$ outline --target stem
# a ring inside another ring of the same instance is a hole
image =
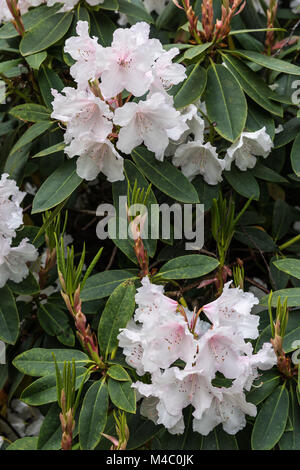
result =
[[[300,234],[296,236],[290,240],[279,246],[279,250],[283,250],[287,248],[296,242],[300,240]]]

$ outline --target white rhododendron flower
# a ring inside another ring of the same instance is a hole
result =
[[[202,175],[206,182],[211,185],[215,185],[222,180],[222,175],[225,165],[224,160],[218,158],[218,155],[215,148],[208,141],[205,145],[201,140],[197,141],[191,141],[178,147],[173,158],[173,163],[176,167],[180,167],[184,175],[191,181],[196,175]]]
[[[168,89],[184,80],[186,76],[184,66],[171,62],[179,52],[178,48],[166,53],[159,39],[149,39],[150,27],[146,22],[140,22],[129,28],[119,28],[114,33],[111,47],[102,47],[95,38],[89,37],[89,26],[87,22],[79,21],[76,28],[77,36],[67,39],[64,49],[75,61],[70,70],[71,74],[77,83],[77,88],[65,87],[60,94],[57,90],[51,90],[54,96],[52,118],[61,121],[66,128],[64,139],[66,144],[65,153],[71,158],[78,155],[77,172],[79,176],[89,181],[95,179],[101,171],[111,183],[123,179],[123,160],[118,151],[129,155],[135,147],[143,143],[150,151],[154,152],[157,159],[162,160],[170,141],[178,141],[185,132],[193,132],[185,121],[190,120],[191,127],[199,135],[201,125],[194,116],[195,112],[191,106],[188,115],[185,116],[174,108],[173,98],[167,93]],[[138,102],[130,101],[132,96],[137,97],[148,95]],[[125,90],[129,95],[125,102],[122,94]]]
[[[179,54],[178,48],[172,48],[171,50],[162,52],[155,62],[152,69],[153,75],[153,80],[151,86],[151,92],[167,90],[173,86],[178,84],[182,82],[186,77],[185,67],[183,65],[171,62],[175,56]]]
[[[23,211],[20,204],[25,196],[26,192],[21,192],[17,186],[15,181],[9,178],[9,175],[5,173],[6,174],[2,174],[0,181],[0,239],[3,237],[10,239],[16,235],[16,229],[22,225],[23,221]]]
[[[203,435],[208,435],[214,428],[220,424],[222,424],[224,431],[232,435],[243,429],[246,425],[246,415],[255,417],[257,413],[256,406],[246,401],[244,393],[233,385],[231,388],[225,388],[223,387],[219,389],[214,388],[214,395],[210,407],[205,410],[201,418],[202,419],[194,419],[193,424],[193,430],[198,432]]]
[[[157,160],[163,160],[164,153],[169,143],[169,139],[175,140],[179,139],[183,132],[188,129],[179,112],[173,107],[163,93],[155,93],[150,98],[145,101],[141,101],[138,103],[128,103],[115,111],[114,123],[122,127],[120,131],[117,146],[121,151],[128,154],[136,147],[144,142],[145,146],[151,151],[155,153]]]
[[[145,94],[149,89],[152,79],[151,68],[156,60],[163,51],[160,41],[156,39],[149,39],[150,26],[144,22],[140,22],[127,29],[119,28],[114,33],[111,47],[106,48],[107,60],[104,71],[101,75],[101,90],[105,98],[110,98],[116,96],[125,89],[135,96],[139,97]]]
[[[0,289],[4,286],[8,280],[18,283],[25,279],[29,273],[27,263],[37,260],[38,252],[34,246],[28,242],[27,238],[23,239],[17,247],[12,245],[13,239],[16,235],[16,230],[23,224],[23,211],[20,205],[27,193],[20,191],[14,180],[10,179],[8,174],[4,173],[1,177],[0,182]]]
[[[234,161],[236,165],[241,171],[245,171],[249,168],[254,168],[258,156],[265,158],[269,155],[273,146],[272,140],[267,132],[265,126],[261,129],[254,132],[243,132],[237,142],[233,143],[227,150],[225,161],[226,165],[225,169],[230,170],[232,162]]]
[[[217,326],[229,326],[244,338],[254,339],[258,337],[258,332],[259,316],[251,314],[252,306],[259,304],[259,300],[251,293],[247,293],[239,288],[229,288],[232,282],[230,281],[225,284],[222,295],[214,301],[204,306],[203,309],[206,315],[213,324]]]
[[[71,157],[79,154],[80,156],[77,160],[77,172],[80,177],[89,181],[94,180],[100,172],[104,174],[109,182],[112,182],[124,180],[124,161],[117,151],[112,143],[107,139],[101,142],[93,141],[93,137],[88,134],[82,136],[82,138],[80,142],[73,140],[66,152]]]
[[[52,117],[62,121],[67,125],[67,130],[65,136],[66,143],[70,143],[73,139],[80,140],[82,134],[89,133],[93,135],[96,141],[103,141],[112,130],[112,122],[108,119],[112,118],[112,114],[107,104],[97,97],[90,91],[86,90],[82,90],[66,87],[61,94],[54,90],[52,92],[54,97]]]
[[[97,38],[91,38],[89,35],[89,27],[88,22],[82,21],[78,21],[76,31],[78,36],[72,37],[66,40],[64,51],[70,55],[75,60],[75,64],[72,65],[70,69],[71,74],[77,83],[81,86],[86,86],[89,80],[93,80],[99,77],[104,68],[105,58],[106,57],[105,50],[98,42]]]
[[[9,240],[2,240],[0,244],[0,287],[4,286],[8,280],[19,283],[29,275],[28,263],[36,260],[38,256],[38,251],[33,245],[29,243],[27,238],[24,238],[18,246],[11,246]]]
[[[142,281],[142,286],[138,290],[135,298],[137,306],[134,316],[129,322],[126,328],[120,330],[118,338],[127,363],[141,376],[147,372],[151,373],[151,383],[137,382],[132,385],[138,391],[138,399],[144,397],[141,406],[141,414],[157,424],[163,424],[171,434],[180,434],[184,432],[183,410],[189,405],[193,405],[193,429],[206,436],[217,425],[222,424],[225,431],[230,434],[235,434],[246,425],[245,415],[256,416],[256,406],[246,401],[245,390],[250,390],[253,382],[259,375],[258,369],[265,370],[272,368],[276,363],[276,357],[271,343],[265,343],[257,354],[253,354],[252,344],[245,339],[258,337],[258,317],[251,314],[251,309],[258,301],[253,294],[234,288],[230,288],[230,283],[226,284],[222,295],[215,301],[201,308],[200,311],[204,311],[211,323],[200,320],[196,312],[191,312],[166,296],[162,286],[151,284],[147,276]],[[219,372],[229,381],[228,387],[212,385]],[[182,363],[181,369],[176,365],[179,359]]]

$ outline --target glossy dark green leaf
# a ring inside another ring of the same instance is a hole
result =
[[[94,275],[89,277],[81,293],[81,297],[82,301],[89,301],[104,298],[108,296],[125,280],[134,278],[130,272],[123,270],[109,270]]]
[[[139,147],[133,150],[132,156],[134,161],[139,169],[150,181],[155,186],[163,192],[178,201],[189,203],[198,203],[199,201],[197,193],[194,187],[181,172],[170,163],[166,161],[160,162],[156,160],[154,154],[143,147]]]
[[[130,377],[124,368],[119,365],[114,365],[110,367],[107,372],[108,375],[115,380],[123,382],[124,381],[131,381]]]
[[[299,133],[296,138],[293,144],[293,146],[291,152],[291,162],[294,173],[299,177],[300,177],[300,133]]]
[[[186,71],[187,77],[182,83],[173,87],[170,92],[174,99],[174,104],[176,109],[180,109],[185,107],[199,100],[204,91],[207,81],[207,77],[205,69],[198,63],[195,65],[188,66]]]
[[[108,408],[108,393],[107,386],[104,381],[99,380],[92,385],[88,390],[84,398],[79,419],[79,440],[81,449],[86,450],[92,450],[96,447],[100,440],[104,431],[106,425]]]
[[[218,260],[212,257],[201,255],[188,255],[184,256],[178,257],[167,262],[160,270],[157,276],[162,277],[165,279],[188,279],[200,277],[205,275],[217,268],[219,264]]]
[[[269,69],[274,70],[288,74],[296,75],[300,75],[300,67],[285,61],[268,56],[254,51],[250,51],[234,50],[234,54],[256,63],[261,66]]]
[[[267,371],[263,371],[257,379],[253,383],[253,385],[250,391],[247,395],[247,401],[257,405],[266,399],[280,383],[281,378],[277,370],[269,370]]]
[[[226,65],[234,76],[247,95],[260,106],[271,113],[283,117],[283,111],[281,106],[271,101],[271,91],[268,85],[261,79],[259,75],[252,70],[240,60],[229,54],[222,56]]]
[[[285,385],[277,387],[264,403],[255,421],[251,438],[252,450],[271,450],[277,443],[280,439],[285,429],[288,416],[289,402],[289,396],[287,391]]]
[[[9,445],[6,449],[7,450],[24,451],[28,450],[29,451],[37,450],[37,447],[38,437],[24,437],[19,439],[18,439]]]
[[[236,192],[249,199],[249,198],[253,197],[254,200],[259,200],[260,192],[259,185],[256,180],[252,173],[248,171],[241,171],[234,166],[233,164],[231,170],[224,172],[224,176],[228,182]]]
[[[134,389],[131,387],[132,383],[128,381],[123,382],[116,381],[109,377],[108,384],[108,389],[110,398],[114,405],[124,411],[131,413],[136,413],[136,398]]]
[[[50,111],[45,107],[41,105],[33,103],[28,103],[26,104],[18,105],[10,110],[10,114],[16,118],[25,121],[33,122],[46,121],[50,121]]]
[[[13,147],[10,153],[10,155],[11,155],[22,149],[25,146],[30,143],[45,132],[50,129],[50,128],[53,124],[53,122],[49,121],[41,121],[35,123],[25,131],[25,132],[16,143]]]
[[[208,68],[207,85],[204,98],[206,103],[208,118],[215,123],[215,128],[218,133],[227,140],[234,142],[239,136],[244,129],[247,116],[247,102],[244,93],[236,79],[228,69],[224,65],[213,64]]]
[[[69,12],[65,13],[58,13],[47,18],[25,34],[20,43],[20,51],[23,56],[27,56],[47,49],[61,39],[67,32],[72,22],[73,16],[73,12]]]
[[[81,183],[82,179],[77,175],[76,168],[76,160],[74,159],[65,162],[42,184],[34,198],[33,204],[32,213],[39,213],[54,207],[58,205],[73,193]]]
[[[65,361],[72,361],[74,358],[76,368],[84,367],[89,360],[88,356],[84,353],[82,351],[69,349],[51,349],[34,348],[19,355],[14,359],[13,364],[20,371],[27,375],[41,377],[55,373],[55,366],[52,353],[54,353],[56,358],[57,363],[60,368],[63,368]]]
[[[107,357],[118,345],[117,337],[119,333],[120,328],[125,328],[133,314],[135,305],[135,287],[133,281],[127,280],[117,287],[111,295],[107,302],[101,317],[98,330],[98,340],[102,353]]]
[[[38,406],[46,404],[55,402],[57,399],[56,375],[47,375],[36,380],[23,391],[21,396],[21,400],[31,406]],[[86,368],[78,368],[76,371],[76,377],[75,390],[78,390],[86,373]]]
[[[19,334],[19,317],[17,308],[15,300],[13,295],[10,289],[6,286],[0,289],[0,300],[1,298],[0,307],[0,339],[9,344],[15,344]]]
[[[291,258],[285,258],[273,262],[273,263],[277,268],[278,269],[298,279],[300,279],[300,260]]]
[[[206,436],[203,437],[202,443],[201,450],[238,450],[238,446],[235,436],[230,435],[223,430],[221,426],[218,426]]]

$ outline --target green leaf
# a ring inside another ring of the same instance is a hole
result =
[[[237,442],[235,436],[230,435],[224,431],[220,425],[208,434],[208,436],[204,436],[202,442],[201,450],[238,450]]]
[[[219,264],[218,260],[214,258],[202,255],[188,255],[176,258],[169,261],[161,268],[159,272],[156,276],[162,277],[165,279],[190,279],[200,277],[205,275],[214,270]]]
[[[98,334],[98,338],[100,349],[106,358],[118,345],[117,337],[119,333],[120,328],[125,328],[133,314],[135,305],[135,287],[133,281],[127,280],[117,287],[111,295],[107,302],[99,323]]]
[[[61,92],[64,87],[64,85],[57,73],[51,69],[43,65],[38,72],[38,82],[43,99],[45,103],[48,108],[52,109],[52,103],[54,98],[50,89],[54,89]]]
[[[28,450],[37,450],[37,447],[38,437],[25,437],[18,439],[9,445],[6,449],[7,450],[25,451]]]
[[[61,410],[57,403],[54,403],[49,409],[46,415],[42,425],[39,434],[38,439],[37,450],[61,450],[61,444],[62,434],[61,425],[59,417]]]
[[[32,214],[42,212],[52,208],[59,204],[72,194],[75,190],[81,184],[82,180],[77,174],[76,169],[76,160],[68,160],[61,165],[41,186],[35,196],[33,203]]]
[[[116,28],[116,26],[110,18],[104,14],[95,12],[90,10],[91,24],[91,36],[96,36],[99,40],[100,44],[105,47],[108,47],[112,44],[113,34]]]
[[[23,171],[28,161],[29,156],[30,152],[31,144],[29,143],[18,150],[12,153],[10,153],[5,163],[4,172],[9,174],[10,178],[14,179],[20,184],[23,178]]]
[[[244,51],[235,49],[232,53],[242,57],[259,65],[266,68],[276,71],[294,75],[300,75],[300,67],[289,63],[289,62],[278,59],[264,55],[254,51]],[[231,51],[226,51],[229,52]]]
[[[136,279],[130,272],[123,270],[111,270],[107,271],[101,272],[89,277],[81,293],[81,301],[88,301],[100,299],[104,298],[108,296],[124,281],[128,279]]]
[[[298,279],[300,279],[300,260],[296,259],[289,258],[285,258],[273,262],[277,269],[286,273]]]
[[[283,124],[283,129],[280,133],[276,134],[274,141],[274,147],[276,148],[280,148],[291,142],[291,141],[295,139],[300,132],[300,119],[296,117],[291,119]]]
[[[299,405],[297,401],[296,392],[291,384],[290,389],[289,399],[290,409],[289,415],[291,419],[292,430],[288,432],[284,432],[279,442],[280,450],[300,450],[300,409]]]
[[[96,447],[100,440],[104,431],[107,422],[108,402],[108,390],[104,380],[94,383],[88,390],[84,398],[79,419],[79,436],[80,448],[83,450],[92,450]]]
[[[206,70],[200,66],[200,62],[195,65],[191,65],[186,69],[187,77],[184,82],[177,85],[172,88],[169,93],[173,96],[174,100],[174,105],[176,109],[180,109],[185,107],[199,100],[205,88],[207,80]]]
[[[111,400],[116,407],[129,413],[136,413],[136,398],[134,389],[131,386],[131,381],[122,382],[116,381],[109,377],[108,382],[108,389]]]
[[[30,30],[34,27],[36,27],[48,17],[51,16],[61,9],[61,5],[59,4],[49,8],[48,6],[44,5],[34,8],[30,10],[22,16],[22,20],[26,31]],[[5,23],[0,29],[0,39],[9,39],[14,38],[19,36],[19,35],[12,22]]]
[[[131,381],[130,377],[125,369],[119,365],[114,365],[110,367],[107,372],[108,375],[115,380],[120,381]]]
[[[53,124],[53,122],[49,121],[39,121],[41,122],[37,122],[27,129],[23,135],[21,137],[15,144],[10,152],[10,155],[14,154],[25,146],[30,143],[45,132],[50,129],[50,128]]]
[[[33,103],[28,103],[20,105],[15,107],[10,110],[10,114],[14,117],[23,121],[35,122],[44,121],[48,121],[51,119],[50,115],[50,111],[45,107],[41,105]]]
[[[230,171],[225,171],[224,174],[225,177],[228,182],[236,192],[249,199],[249,198],[253,197],[254,200],[259,200],[260,192],[259,185],[256,180],[252,173],[248,171],[241,171],[233,165]]]
[[[78,350],[66,349],[50,349],[34,348],[19,355],[14,359],[13,364],[20,371],[27,375],[41,377],[47,376],[55,373],[55,366],[52,353],[56,354],[55,355],[58,366],[62,369],[65,361],[70,361],[75,360],[76,368],[80,368],[86,365],[89,361],[88,355]]]
[[[15,300],[10,289],[6,286],[0,289],[0,296],[1,300],[0,307],[0,339],[9,344],[14,344],[17,340],[19,332],[19,317],[17,308]]]
[[[212,45],[212,42],[208,42],[203,44],[192,46],[194,47],[188,48],[188,49],[184,54],[184,59],[188,59],[191,60],[200,55]]]
[[[271,113],[283,117],[283,110],[281,106],[271,101],[271,91],[267,84],[262,80],[258,74],[251,70],[251,68],[246,65],[240,60],[231,55],[222,54],[225,63],[230,71],[248,96],[259,105]]]
[[[289,396],[284,384],[276,388],[263,405],[255,421],[251,439],[252,450],[271,450],[280,439],[285,429],[288,416],[289,402]]]
[[[271,237],[262,229],[255,227],[247,227],[246,231],[236,231],[234,237],[240,242],[257,250],[261,250],[267,252],[273,252],[277,250],[276,245]]]
[[[61,143],[56,144],[41,151],[31,157],[32,158],[38,158],[50,155],[61,151],[64,150],[65,146],[65,143],[63,142],[59,142]]]
[[[20,43],[20,51],[23,56],[27,56],[44,50],[48,48],[60,40],[67,32],[72,22],[73,16],[73,12],[68,12],[66,13],[58,13],[47,18],[25,34]]]
[[[283,177],[270,168],[266,166],[261,163],[257,163],[255,167],[251,170],[252,175],[253,175],[257,178],[265,181],[279,183],[287,183],[288,181]]]
[[[166,161],[160,162],[156,160],[154,154],[146,149],[145,147],[139,147],[133,150],[132,157],[137,166],[153,184],[164,193],[178,201],[188,203],[198,203],[199,201],[197,193],[194,187],[183,174],[183,173],[176,168],[170,163]]]
[[[291,152],[291,162],[292,168],[295,174],[299,177],[300,177],[300,133],[299,133],[296,138],[293,144],[293,146]]]
[[[266,399],[280,383],[281,378],[277,370],[269,370],[267,371],[263,371],[261,375],[253,382],[253,385],[250,391],[247,395],[247,401],[257,405]]]
[[[154,22],[152,17],[147,11],[144,6],[142,2],[133,0],[118,0],[119,6],[119,12],[127,15],[134,19],[136,21],[144,21],[150,24]]]
[[[127,415],[127,423],[130,430],[130,435],[127,447],[127,450],[132,450],[140,448],[148,442],[152,440],[155,435],[156,435],[163,429],[162,426],[155,425],[153,422],[148,419],[144,419],[138,412],[134,414]]]
[[[38,319],[40,324],[45,331],[51,336],[58,336],[66,334],[70,328],[69,321],[69,316],[65,312],[55,305],[54,305],[49,302],[45,304],[40,304],[37,314]]]
[[[222,65],[214,64],[208,68],[207,85],[205,93],[205,100],[207,108],[207,113],[210,120],[215,123],[215,128],[218,133],[227,140],[234,142],[239,136],[244,129],[247,116],[247,103],[243,92],[238,82],[228,69]]]
[[[272,306],[275,307],[277,306],[278,297],[280,296],[282,301],[286,298],[287,298],[287,306],[289,307],[293,307],[300,306],[300,288],[287,288],[289,289],[284,289],[273,292],[272,301]],[[268,296],[266,296],[261,299],[260,304],[263,305],[267,306],[268,304]]]
[[[38,406],[46,404],[55,402],[57,399],[56,376],[55,374],[51,375],[47,375],[36,380],[23,391],[21,396],[21,400],[31,406]],[[86,373],[87,369],[79,367],[76,371],[76,377],[75,390],[78,390]]]
[[[47,57],[47,52],[45,51],[44,51],[30,55],[26,57],[26,61],[32,69],[36,70],[40,70],[39,69],[41,65]]]

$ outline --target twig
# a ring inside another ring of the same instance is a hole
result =
[[[117,247],[115,246],[112,252],[112,254],[110,258],[109,262],[105,269],[105,271],[108,271],[112,265],[115,257],[117,253]]]

